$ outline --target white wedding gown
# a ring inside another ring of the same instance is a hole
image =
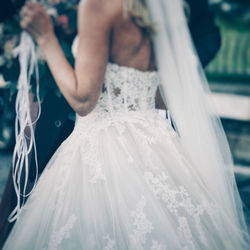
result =
[[[203,180],[198,173],[183,151],[178,136],[165,118],[161,117],[155,109],[155,96],[159,80],[158,72],[144,72],[131,68],[108,63],[105,78],[104,89],[94,110],[88,115],[84,117],[78,117],[73,132],[62,144],[51,159],[39,180],[37,186],[24,207],[3,249],[16,250],[82,250],[188,250],[194,249],[211,250],[239,250],[244,248],[238,244],[238,239],[232,228],[230,221],[207,193]]]

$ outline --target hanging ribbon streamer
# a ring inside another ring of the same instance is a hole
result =
[[[21,35],[20,45],[15,50],[16,56],[19,56],[20,72],[17,88],[18,90],[16,100],[16,114],[15,129],[16,143],[13,154],[12,169],[14,187],[17,197],[17,204],[15,208],[9,216],[9,222],[12,222],[16,220],[24,204],[25,198],[29,196],[34,189],[36,185],[38,177],[38,170],[37,155],[33,125],[35,124],[39,117],[41,112],[41,105],[39,97],[39,76],[35,50],[35,45],[32,39],[28,33],[24,32]],[[36,120],[32,121],[31,117],[29,95],[31,87],[31,77],[34,72],[36,76],[36,93],[38,101],[38,114]],[[32,150],[34,150],[36,170],[36,177],[31,191],[27,192],[29,169],[29,154],[31,154]]]
[[[224,217],[230,221],[236,237],[240,246],[247,246],[248,238],[246,225],[243,213],[242,205],[235,181],[232,158],[228,143],[220,120],[215,111],[208,83],[193,45],[184,11],[183,0],[146,0],[152,21],[156,26],[156,32],[153,37],[156,61],[161,79],[160,90],[165,104],[169,109],[177,131],[181,145],[197,174],[202,181],[204,189],[214,201],[217,207],[223,211]],[[243,247],[237,249],[248,249]]]

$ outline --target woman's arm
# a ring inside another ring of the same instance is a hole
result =
[[[23,11],[23,17],[21,26],[32,35],[44,52],[46,59],[54,78],[60,90],[70,105],[78,114],[82,116],[86,115],[94,109],[102,89],[108,56],[109,50],[109,34],[113,23],[118,15],[122,14],[122,6],[121,1],[112,0],[108,1],[96,0],[86,0],[79,5],[78,16],[78,30],[79,40],[78,49],[75,62],[75,69],[71,67],[64,54],[54,33],[51,20],[42,6],[36,3],[28,3]]]

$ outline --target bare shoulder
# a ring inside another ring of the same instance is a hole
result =
[[[109,23],[115,20],[116,18],[121,16],[123,12],[123,4],[124,0],[82,0],[79,6],[79,10],[80,14],[84,14],[83,13],[91,18],[94,18],[105,23],[105,22]]]

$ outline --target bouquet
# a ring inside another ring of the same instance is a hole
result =
[[[0,77],[5,84],[1,85],[9,86],[11,98],[16,93],[17,87],[17,82],[19,74],[19,62],[15,55],[15,49],[19,43],[20,35],[22,31],[19,24],[19,16],[17,15],[10,20],[5,21],[4,23],[0,23]],[[77,8],[79,0],[73,0],[69,1],[63,0],[50,0],[46,1],[42,0],[40,3],[45,6],[53,21],[55,32],[58,38],[62,48],[71,65],[74,63],[73,56],[71,52],[71,45],[77,31]],[[39,95],[42,100],[48,92],[54,91],[57,96],[62,96],[54,81],[42,52],[37,46],[36,53],[39,71],[40,88]],[[32,79],[32,92],[35,93],[35,79]]]

